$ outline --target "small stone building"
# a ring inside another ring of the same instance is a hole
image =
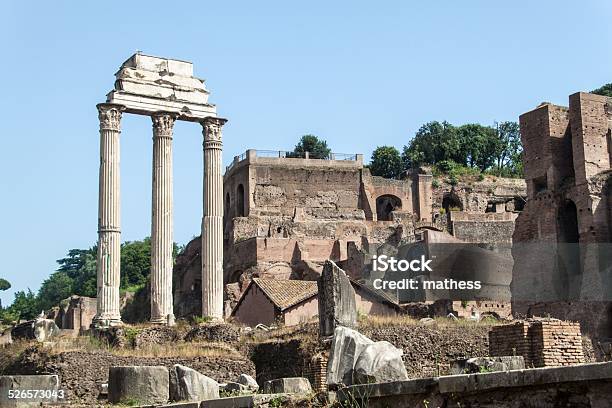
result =
[[[54,319],[57,326],[63,330],[71,330],[78,335],[89,329],[96,312],[96,298],[74,295],[64,300],[60,304],[58,312]]]
[[[235,319],[242,323],[253,327],[259,324],[271,325],[276,323],[280,323],[286,326],[296,325],[310,320],[318,315],[317,281],[309,281],[253,278],[238,301],[231,314]],[[375,315],[395,315],[401,312],[400,307],[382,292],[372,290],[356,282],[351,281],[356,294],[356,304],[359,313]]]

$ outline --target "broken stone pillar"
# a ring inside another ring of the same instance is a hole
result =
[[[113,326],[121,323],[119,308],[120,264],[120,149],[119,141],[121,116],[124,109],[122,105],[105,103],[97,105],[100,123],[100,158],[99,181],[98,251],[97,256],[97,312],[93,322],[94,326]]]
[[[170,376],[170,399],[173,401],[199,401],[219,398],[219,384],[214,380],[202,374],[195,370],[188,367],[177,364],[171,369]]]
[[[202,226],[202,315],[217,320],[223,320],[223,187],[222,164],[222,135],[221,128],[227,120],[215,117],[207,117],[202,121],[204,141],[204,204]]]
[[[151,263],[151,322],[158,324],[173,324],[174,320],[172,291],[173,249],[173,179],[172,146],[173,128],[176,117],[175,113],[159,112],[152,115],[153,129],[153,175],[152,198]]]
[[[356,327],[357,321],[357,312],[355,296],[355,292],[349,279],[343,270],[338,267],[334,262],[329,260],[325,262],[322,274],[318,281],[319,336],[322,337],[328,337],[333,335],[336,327],[341,326],[352,328]]]
[[[332,341],[327,369],[327,385],[345,385],[400,381],[409,379],[402,359],[403,351],[384,341],[374,342],[359,332],[345,327],[337,327]]]

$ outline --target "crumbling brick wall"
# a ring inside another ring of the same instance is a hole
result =
[[[549,318],[550,319],[531,319],[519,321],[512,324],[492,327],[489,333],[489,355],[494,356],[520,355],[524,357],[526,366],[531,367],[563,366],[584,363],[585,359],[583,351],[580,324],[576,322],[563,321]]]

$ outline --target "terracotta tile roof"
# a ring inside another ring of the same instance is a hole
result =
[[[253,283],[257,285],[272,302],[282,311],[312,297],[317,295],[318,291],[316,281],[286,280],[253,278]]]

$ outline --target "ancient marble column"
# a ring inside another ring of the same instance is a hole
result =
[[[122,105],[104,103],[97,105],[99,114],[100,128],[100,153],[99,186],[98,246],[97,259],[97,312],[93,322],[94,326],[105,327],[121,324],[119,307],[120,265],[120,146],[119,140],[121,115],[124,109]]]
[[[151,242],[151,323],[174,325],[172,285],[173,260],[172,256],[173,248],[173,182],[172,149],[173,128],[176,117],[173,113],[159,112],[152,115],[153,129],[152,221]]]
[[[227,120],[214,117],[207,117],[202,121],[204,141],[204,201],[202,228],[202,315],[217,320],[223,320],[223,187],[222,164],[222,127]]]

